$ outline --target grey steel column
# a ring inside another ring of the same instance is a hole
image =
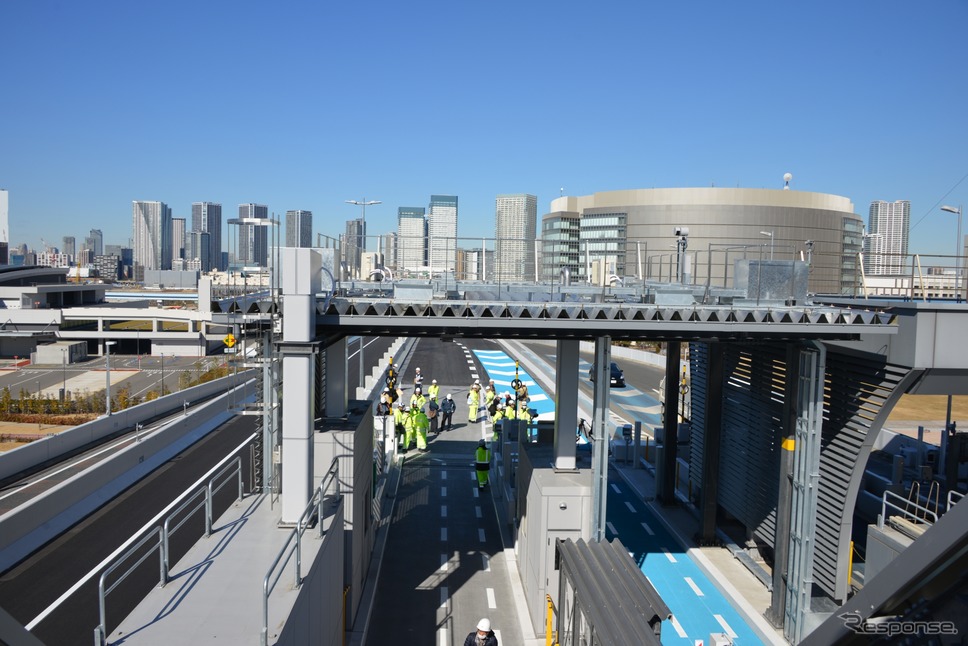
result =
[[[580,342],[576,340],[557,340],[556,363],[555,408],[556,413],[554,446],[555,468],[559,470],[574,470],[576,466],[576,445],[577,411],[579,376],[579,354]]]
[[[607,490],[609,429],[610,351],[610,336],[596,338],[594,362],[595,377],[592,426],[593,432],[592,455],[592,541],[605,541]]]
[[[782,420],[783,427],[779,438],[780,448],[780,456],[774,551],[773,582],[771,604],[764,614],[774,627],[782,627],[786,611],[787,575],[790,546],[790,531],[792,495],[793,462],[798,411],[797,403],[799,395],[800,349],[797,345],[792,343],[787,346],[786,357],[786,376]]]
[[[280,349],[282,360],[282,380],[286,387],[282,403],[282,498],[281,521],[287,524],[296,522],[309,502],[312,490],[314,383],[315,294],[321,290],[320,277],[321,259],[319,253],[309,248],[284,248],[281,271],[283,282],[283,307],[286,315],[283,320],[283,339]]]
[[[702,461],[702,487],[700,495],[700,514],[699,544],[713,544],[715,540],[720,454],[722,435],[723,364],[724,356],[724,349],[722,344],[718,342],[707,343],[708,350],[705,389],[703,442]]]
[[[681,354],[681,347],[679,342],[667,342],[664,398],[664,405],[665,417],[663,425],[663,439],[661,459],[661,472],[657,473],[656,488],[657,499],[663,504],[670,505],[675,503],[675,475],[677,456],[678,418],[679,388],[679,374]]]

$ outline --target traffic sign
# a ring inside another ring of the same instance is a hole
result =
[[[236,339],[232,333],[228,333],[224,338],[223,341],[226,346],[230,348],[234,347],[236,343]]]

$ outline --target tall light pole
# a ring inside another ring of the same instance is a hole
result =
[[[774,254],[774,231],[760,231],[760,234],[769,237],[771,241],[770,244],[770,260],[773,260]]]
[[[116,343],[115,341],[105,341],[106,372],[106,416],[111,416],[111,393],[110,370],[110,347]]]
[[[955,287],[955,298],[960,300],[961,293],[960,286],[961,260],[960,259],[963,252],[962,227],[962,218],[963,206],[954,207],[946,205],[940,207],[942,211],[958,214],[955,262],[956,264]]]
[[[363,200],[345,200],[346,203],[361,206],[362,210],[361,223],[361,229],[360,233],[362,240],[360,247],[360,264],[358,268],[359,279],[362,279],[362,254],[364,254],[366,250],[366,235],[365,212],[367,206],[381,204],[383,201],[375,200],[371,200],[367,201],[365,197]]]
[[[66,359],[67,355],[67,348],[61,348],[62,352],[63,366],[63,382],[61,394],[61,403],[66,399],[66,367],[67,363]]]

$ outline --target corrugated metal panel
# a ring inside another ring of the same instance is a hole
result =
[[[315,387],[316,399],[316,415],[325,415],[326,407],[326,352],[322,350],[316,353]]]
[[[720,455],[720,486],[718,500],[723,509],[737,518],[768,544],[773,545],[778,485],[780,421],[782,412],[785,372],[783,346],[728,345],[724,354],[724,400],[722,404],[722,445]]]
[[[852,517],[845,517],[845,493],[861,455],[862,445],[867,437],[871,424],[892,392],[910,370],[890,365],[875,355],[861,356],[832,351],[828,352],[824,400],[824,417],[820,466],[821,476],[818,491],[814,563],[814,575],[817,585],[836,600],[846,597]]]
[[[718,504],[752,530],[756,536],[773,546],[775,538],[779,464],[779,446],[786,374],[783,344],[726,344],[724,355],[724,395],[721,404],[723,427]],[[846,598],[852,520],[845,497],[856,469],[862,469],[863,448],[873,421],[910,369],[889,364],[881,357],[829,349],[825,375],[824,412],[816,520],[813,575],[816,586],[835,599]],[[690,345],[692,427],[689,458],[695,493],[701,489],[707,361],[709,348],[701,342]]]
[[[693,502],[698,501],[700,492],[702,488],[704,444],[704,435],[706,426],[705,415],[705,402],[707,398],[708,361],[709,357],[708,345],[704,343],[690,343],[689,348],[690,374],[690,410],[691,418],[689,452],[690,476],[692,483]]]

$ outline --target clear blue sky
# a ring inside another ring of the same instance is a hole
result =
[[[793,173],[793,189],[847,196],[864,219],[872,199],[912,201],[912,251],[953,253],[956,216],[938,211],[938,204],[968,204],[968,3],[963,0],[902,1],[734,2],[519,2],[418,1],[414,2],[184,2],[3,0],[0,4],[0,187],[10,191],[10,239],[40,248],[41,236],[59,247],[64,234],[82,239],[91,228],[101,228],[108,244],[126,243],[131,234],[131,200],[161,200],[172,206],[175,217],[190,217],[191,201],[221,201],[225,217],[236,217],[239,202],[263,202],[274,213],[303,208],[314,212],[314,233],[337,235],[359,211],[344,199],[382,199],[366,213],[370,234],[395,230],[397,206],[427,206],[431,193],[460,196],[460,236],[494,236],[494,200],[501,193],[529,192],[538,196],[540,218],[555,197],[629,188],[710,186],[781,188],[783,173]]]

